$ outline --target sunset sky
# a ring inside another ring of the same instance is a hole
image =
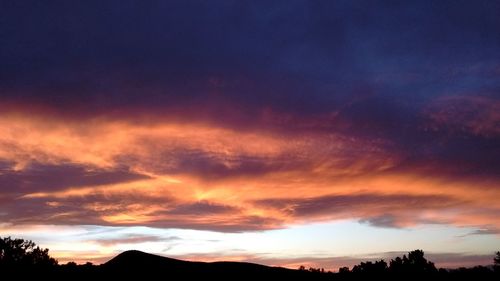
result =
[[[302,265],[332,269],[370,259],[387,259],[420,248],[439,266],[453,267],[492,263],[493,252],[500,249],[500,1],[83,1],[0,1],[0,236],[13,236],[33,240],[63,263],[69,261],[101,263],[124,250],[135,249],[181,259],[210,261],[219,260],[247,261],[295,268]]]

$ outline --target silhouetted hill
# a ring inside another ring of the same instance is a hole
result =
[[[278,267],[271,267],[257,264],[241,262],[213,262],[209,263],[203,262],[195,262],[179,260],[146,253],[139,251],[134,250],[124,252],[107,262],[101,266],[102,273],[109,274],[115,276],[124,276],[128,277],[135,276],[167,276],[179,278],[215,278],[218,280],[235,280],[261,278],[296,278],[301,277],[305,278],[317,277],[324,280],[318,274],[311,272],[294,270]]]
[[[175,259],[147,253],[141,251],[135,250],[129,250],[119,254],[104,264],[103,266],[108,267],[120,267],[124,268],[139,267],[143,268],[156,267],[164,267],[162,268],[185,266],[197,262],[192,262]]]

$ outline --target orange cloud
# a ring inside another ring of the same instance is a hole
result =
[[[402,227],[423,223],[441,223],[499,229],[498,213],[500,209],[498,183],[495,179],[478,180],[465,178],[455,178],[450,174],[426,173],[430,168],[439,172],[439,165],[405,167],[404,156],[391,150],[385,141],[362,139],[329,132],[313,132],[296,134],[280,133],[267,130],[236,130],[203,123],[182,123],[165,120],[142,122],[121,121],[105,118],[69,120],[53,117],[40,117],[17,113],[0,114],[0,180],[5,187],[0,196],[3,221],[14,223],[125,225],[141,225],[227,231],[258,230],[280,228],[292,224],[352,218],[378,226]]]

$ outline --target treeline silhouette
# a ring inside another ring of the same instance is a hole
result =
[[[47,277],[52,279],[71,280],[86,280],[90,278],[103,278],[124,279],[148,277],[158,279],[165,279],[248,280],[259,278],[294,280],[500,280],[500,252],[496,252],[491,266],[476,266],[471,268],[445,269],[435,267],[434,263],[426,259],[422,250],[414,250],[403,256],[394,258],[388,263],[383,260],[362,262],[351,269],[347,267],[342,267],[335,273],[319,268],[306,269],[303,265],[297,270],[239,262],[218,262],[210,263],[182,261],[136,251],[126,251],[105,263],[97,266],[89,262],[81,266],[72,261],[61,265],[49,255],[49,250],[40,248],[30,240],[7,238],[0,238],[0,278],[5,277],[24,279]]]

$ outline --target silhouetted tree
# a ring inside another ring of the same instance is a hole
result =
[[[357,273],[364,273],[377,274],[384,273],[387,269],[387,264],[384,260],[380,260],[375,262],[374,263],[370,261],[368,262],[362,262],[358,265],[355,265],[352,270],[352,272]]]
[[[410,272],[419,273],[426,273],[437,272],[437,270],[435,266],[432,262],[426,260],[424,256],[424,252],[421,250],[415,250],[410,252],[409,252],[407,261],[409,269]]]
[[[391,260],[389,267],[389,271],[395,273],[433,273],[437,272],[435,265],[431,262],[426,260],[424,256],[424,252],[421,250],[415,250],[408,253],[408,256],[404,255],[403,254],[403,258],[397,257]]]
[[[396,258],[391,260],[389,264],[389,271],[391,272],[398,273],[402,273],[404,270],[403,258],[397,257]],[[407,260],[406,256],[403,257]]]
[[[29,240],[17,239],[12,239],[10,236],[5,238],[0,238],[0,267],[26,267],[30,266],[45,267],[57,265],[57,261],[49,256],[48,249],[42,249],[33,242]]]
[[[345,274],[350,272],[350,271],[349,267],[340,267],[338,272],[342,274]]]
[[[500,274],[500,251],[497,251],[495,256],[494,259],[494,270],[495,272],[499,272]]]
[[[77,267],[77,264],[75,262],[71,261],[70,262],[66,262],[68,263],[63,266],[70,267],[74,267],[72,268]]]
[[[307,270],[310,272],[320,273],[324,273],[325,272],[324,268],[315,268],[311,267]]]

